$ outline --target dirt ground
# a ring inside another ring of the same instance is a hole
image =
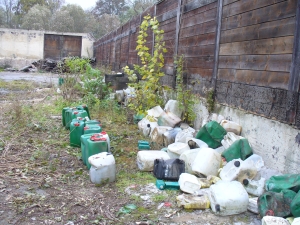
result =
[[[69,131],[62,127],[60,115],[56,101],[60,96],[56,92],[56,80],[53,84],[41,82],[35,83],[32,88],[24,91],[1,87],[0,98],[1,103],[0,123],[0,225],[15,224],[15,225],[44,224],[138,224],[142,225],[153,224],[186,224],[213,225],[217,224],[230,225],[256,225],[261,224],[260,218],[251,212],[225,217],[214,215],[210,209],[188,211],[176,206],[176,196],[182,193],[178,191],[160,191],[154,187],[155,180],[151,173],[142,172],[138,171],[136,164],[137,141],[143,138],[137,128],[137,124],[119,122],[106,115],[95,115],[95,119],[100,119],[104,129],[110,134],[112,151],[116,159],[117,175],[116,182],[97,185],[90,182],[89,173],[80,158],[80,149],[69,147]],[[130,203],[136,207],[128,212],[120,211]]]

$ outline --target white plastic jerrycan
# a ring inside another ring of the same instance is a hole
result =
[[[249,199],[248,194],[241,183],[237,181],[224,181],[220,180],[215,184],[210,187],[210,193],[209,197],[212,211],[219,215],[224,216],[238,214],[248,211],[247,210]]]
[[[198,191],[201,187],[201,186],[196,176],[195,176],[191,174],[185,173],[181,173],[181,176],[180,174],[178,182],[180,186],[180,189],[184,192],[188,193],[193,194]]]
[[[232,132],[236,134],[236,135],[240,135],[242,130],[242,128],[239,124],[232,121],[226,120],[222,120],[220,124],[227,132]]]
[[[152,141],[159,145],[163,145],[164,144],[164,140],[163,135],[166,131],[173,129],[172,127],[166,126],[157,126],[157,128],[156,126],[150,134],[150,137]]]
[[[223,138],[223,141],[222,139],[221,143],[225,149],[229,148],[236,140],[239,140],[245,137],[239,136],[237,135],[232,132],[228,132]]]
[[[201,149],[202,148],[195,148],[197,149],[192,149],[184,152],[180,155],[179,159],[183,160],[185,163],[185,172],[190,174],[194,174],[194,172],[192,170],[192,165],[198,153]]]
[[[114,156],[111,153],[103,152],[102,153],[96,154],[89,157],[88,160],[91,165],[91,167],[89,171],[90,178],[92,183],[99,184],[103,183],[104,182],[111,182],[115,181],[116,175],[116,169]]]
[[[257,172],[257,170],[248,160],[247,162],[240,159],[236,159],[227,163],[222,169],[220,173],[220,178],[225,181],[230,181],[237,180],[242,183],[244,179],[252,179],[256,176]]]
[[[168,146],[167,153],[169,154],[170,158],[179,158],[181,154],[185,152],[186,151],[190,150],[189,146],[187,145],[189,144],[178,142],[174,142],[176,143],[173,143],[169,145]]]
[[[199,151],[192,165],[192,170],[198,175],[202,175],[207,176],[212,175],[217,176],[218,174],[218,170],[220,169],[221,163],[221,155],[213,149],[209,148],[202,148],[201,151]]]
[[[243,182],[244,187],[249,194],[256,196],[260,196],[264,193],[265,189],[265,178],[260,178],[262,179],[255,181],[257,180],[252,180],[244,179]]]
[[[269,216],[264,216],[262,219],[262,225],[290,225],[290,223],[288,222],[289,221],[281,217]]]
[[[143,151],[139,151],[137,155],[137,165],[140,171],[153,171],[154,164],[154,160],[157,159],[161,159],[166,160],[170,159],[169,154],[168,156],[167,152],[155,150],[147,150]]]

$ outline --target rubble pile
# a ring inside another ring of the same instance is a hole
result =
[[[14,72],[18,71],[25,72],[34,72],[43,71],[56,73],[63,72],[68,72],[65,66],[64,66],[66,58],[64,58],[60,60],[56,60],[48,58],[49,59],[42,59],[35,61],[34,61],[29,65],[22,68],[18,70],[13,68],[8,68],[4,70]],[[91,65],[95,65],[96,63],[96,59],[94,58],[89,58],[90,63]]]

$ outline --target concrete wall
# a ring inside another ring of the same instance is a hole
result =
[[[266,166],[283,173],[300,173],[300,169],[299,165],[300,159],[300,133],[298,129],[296,129],[289,125],[241,110],[238,109],[217,104],[214,112],[225,117],[227,119],[238,123],[243,127],[241,136],[247,138],[252,147],[253,152],[261,156],[264,160]],[[209,120],[209,114],[206,107],[205,99],[201,99],[200,103],[196,107],[196,111],[198,115],[193,126],[199,130],[203,123]]]
[[[19,69],[29,64],[35,60],[43,59],[44,51],[44,34],[51,34],[75,36],[82,36],[82,42],[81,57],[93,57],[93,45],[94,39],[91,35],[84,33],[62,33],[43,31],[28,30],[14,29],[8,29],[0,28],[0,66],[6,66],[13,67]]]

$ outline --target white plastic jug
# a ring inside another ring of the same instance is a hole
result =
[[[111,182],[115,181],[116,175],[116,169],[114,156],[111,153],[103,152],[102,153],[96,154],[89,157],[88,160],[91,165],[91,167],[89,171],[90,178],[92,183],[99,184],[103,183],[104,182]]]
[[[138,129],[142,131],[145,127],[147,127],[148,124],[152,125],[150,124],[154,123],[152,124],[156,124],[156,126],[158,126],[157,123],[157,119],[154,117],[152,117],[148,115],[146,116],[141,120],[138,123]]]
[[[185,173],[181,173],[181,176],[180,174],[178,182],[180,186],[180,189],[184,192],[192,194],[200,189],[201,187],[200,183],[198,181],[197,177],[191,174]]]
[[[236,134],[236,135],[240,135],[242,130],[242,128],[239,124],[232,121],[226,120],[222,120],[220,124],[227,132],[232,132]]]
[[[221,155],[217,152],[214,150],[210,148],[202,148],[202,150],[198,152],[198,153],[192,165],[192,170],[197,174],[201,174],[207,176],[212,175],[217,176],[218,172],[219,168],[220,170],[221,160]]]
[[[166,104],[164,110],[166,112],[170,112],[174,114],[178,117],[181,118],[183,110],[179,108],[179,104],[177,100],[169,100]]]
[[[249,203],[247,209],[247,210],[256,214],[259,214],[258,206],[257,203],[258,197],[254,197],[256,198],[249,198]]]
[[[170,159],[169,154],[168,156],[167,152],[155,150],[147,150],[143,151],[139,151],[137,155],[137,165],[140,171],[153,171],[154,161],[156,159],[161,159],[166,160]]]
[[[172,127],[164,126],[157,126],[157,128],[156,126],[150,134],[150,137],[152,141],[159,145],[163,146],[164,142],[163,135],[166,131],[173,129]]]
[[[210,186],[210,193],[209,197],[212,211],[219,215],[225,216],[230,215],[239,214],[247,211],[247,208],[249,200],[248,194],[240,182],[234,181],[228,182],[230,181],[223,181],[221,180],[215,184]]]
[[[221,143],[225,149],[229,148],[235,141],[244,138],[241,136],[239,136],[233,133],[233,132],[229,132],[223,137],[223,141],[222,139]]]
[[[189,144],[179,142],[175,142],[175,143],[168,145],[168,147],[167,152],[171,159],[172,158],[179,158],[181,154],[185,152],[186,151],[190,150],[189,146],[187,145]]]
[[[257,180],[252,180],[244,179],[243,182],[244,187],[249,194],[256,196],[260,196],[264,193],[265,189],[265,184],[266,180],[263,178],[259,179],[261,180],[255,181]]]
[[[240,159],[236,159],[227,163],[222,169],[220,173],[220,178],[225,181],[230,181],[237,180],[242,183],[244,179],[252,179],[256,176],[257,172],[257,169],[254,167],[248,162],[246,162]]]
[[[208,145],[203,141],[202,140],[190,137],[187,137],[185,143],[189,143],[187,144],[189,145],[191,149],[198,148],[208,148]]]
[[[181,119],[174,114],[170,112],[166,112],[168,113],[162,113],[158,118],[158,125],[161,126],[167,126],[174,127],[181,122]]]
[[[153,117],[158,118],[161,114],[165,113],[163,109],[159,106],[157,106],[147,111],[148,115]]]
[[[290,225],[290,223],[285,219],[281,217],[269,216],[264,216],[262,219],[262,225]]]
[[[116,90],[116,92],[115,96],[116,100],[120,103],[124,101],[125,97],[124,91],[122,90]]]
[[[221,146],[215,149],[214,150],[218,152],[220,154],[222,154],[225,150],[224,146]]]
[[[300,225],[300,217],[297,217],[296,219],[295,217],[291,225]]]
[[[186,143],[186,139],[188,138],[192,138],[194,137],[195,129],[194,129],[190,127],[189,128],[181,130],[182,131],[178,132],[175,138],[175,142],[179,142]]]
[[[183,152],[180,156],[179,159],[183,160],[185,163],[185,172],[190,174],[194,174],[194,172],[192,170],[192,164],[194,161],[198,153],[201,149],[202,148],[195,148],[197,149],[192,149],[188,151]]]
[[[180,127],[176,127],[172,129],[167,131],[163,134],[164,144],[164,146],[167,146],[175,142],[175,138],[179,131],[180,132],[182,129]]]
[[[252,154],[252,155],[243,161],[248,162],[252,164],[252,166],[253,166],[258,170],[256,171],[262,170],[260,169],[264,166],[264,162],[262,158],[262,157],[256,154]]]
[[[127,106],[131,100],[132,99],[136,97],[135,90],[134,88],[130,87],[128,87],[128,88],[124,90],[124,105]]]
[[[214,114],[211,114],[210,120],[211,120],[215,121],[219,123],[223,120],[225,119],[224,116],[216,114],[217,113],[212,113]]]

